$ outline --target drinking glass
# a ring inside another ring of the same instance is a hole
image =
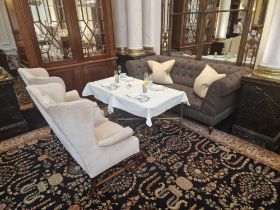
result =
[[[145,72],[144,75],[144,80],[147,80],[148,76],[148,72]]]
[[[121,66],[119,64],[118,69],[119,76],[121,73]]]

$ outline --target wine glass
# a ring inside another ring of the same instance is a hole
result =
[[[121,73],[121,66],[119,64],[118,69],[119,76]]]
[[[148,72],[145,72],[144,75],[144,80],[147,80],[148,76]]]

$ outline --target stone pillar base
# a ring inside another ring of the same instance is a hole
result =
[[[264,67],[263,67],[259,65],[252,73],[251,76],[258,78],[260,78],[268,80],[276,81],[280,82],[280,69],[275,69]]]
[[[116,50],[117,53],[124,55],[126,53],[127,49],[127,47],[117,47]]]
[[[154,53],[154,51],[153,47],[147,46],[143,46],[144,49],[146,53]]]
[[[136,56],[145,55],[145,51],[142,47],[142,49],[128,49],[126,52],[126,54],[133,57]]]
[[[215,37],[214,42],[223,43],[225,43],[223,42],[227,39],[225,38],[216,38]]]

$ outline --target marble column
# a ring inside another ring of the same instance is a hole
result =
[[[217,26],[215,34],[215,40],[218,41],[223,41],[226,39],[226,35],[228,26],[228,23],[230,12],[220,12],[218,13]],[[231,5],[231,0],[220,0],[219,3],[219,10],[229,10]]]
[[[127,54],[131,56],[137,56],[145,54],[145,52],[143,48],[142,37],[142,0],[126,0],[127,20],[128,47]]]
[[[143,47],[146,53],[150,53],[154,52],[153,48],[152,39],[153,34],[152,23],[152,1],[150,0],[143,0],[142,11],[143,16],[142,23],[143,30],[142,35],[143,43]]]
[[[113,23],[114,33],[115,45],[117,53],[121,54],[125,54],[125,53],[127,49],[127,24],[126,5],[126,0],[111,0],[112,7]]]
[[[0,1],[0,48],[7,54],[16,54],[16,47],[12,31],[10,24],[9,18],[7,12],[5,4],[5,1]]]
[[[262,60],[260,64],[257,68],[257,69],[253,71],[253,76],[255,76],[272,80],[275,80],[280,81],[280,41],[279,37],[280,27],[280,0],[276,1],[276,2],[274,10],[267,40]]]

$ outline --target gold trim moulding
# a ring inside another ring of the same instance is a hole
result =
[[[259,78],[267,80],[275,81],[280,82],[280,69],[275,69],[264,67],[259,65],[257,68],[258,69],[253,70],[252,74],[250,75],[256,78]]]
[[[215,38],[214,41],[215,42],[223,43],[226,39],[224,38]]]
[[[127,48],[128,47],[117,47],[116,50],[116,52],[123,55],[126,54]]]
[[[143,48],[141,49],[127,49],[126,53],[131,56],[136,56],[134,57],[138,56],[145,55],[145,52]]]
[[[145,46],[143,46],[144,49],[146,53],[154,53],[154,51],[153,47]]]

